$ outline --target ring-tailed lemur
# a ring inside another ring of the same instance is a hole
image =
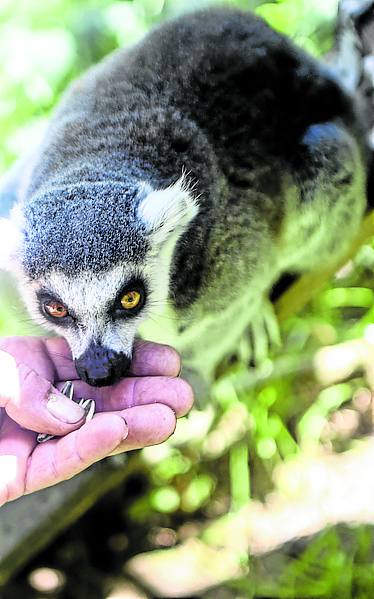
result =
[[[3,190],[3,203],[13,195],[16,204],[8,221],[2,220],[3,233],[13,226],[17,243],[10,260],[27,306],[38,321],[68,339],[80,378],[95,386],[111,384],[126,374],[131,360],[134,338],[140,326],[146,335],[151,324],[152,337],[177,347],[186,365],[208,378],[223,355],[233,347],[247,325],[256,319],[269,289],[284,270],[296,272],[316,268],[343,253],[359,225],[365,206],[365,158],[353,102],[342,90],[332,74],[254,15],[219,7],[185,16],[157,27],[138,44],[113,54],[74,83],[65,95],[32,159],[14,171]]]

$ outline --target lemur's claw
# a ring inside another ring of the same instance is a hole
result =
[[[259,366],[267,358],[272,349],[278,348],[282,345],[278,322],[274,310],[272,303],[268,300],[264,300],[261,310],[251,323],[248,330],[247,342],[240,345],[242,354],[241,359],[255,367]]]
[[[73,399],[74,391],[74,385],[71,381],[67,381],[60,392],[71,400],[75,401],[84,409],[86,417],[85,421],[87,422],[91,420],[95,412],[96,405],[94,399],[85,399],[83,398],[78,401]],[[44,433],[39,433],[37,436],[37,442],[42,443],[55,438],[55,435]]]
[[[66,381],[66,382],[62,388],[61,391],[61,393],[68,397],[71,400],[73,400],[74,388],[74,383],[73,385],[72,381]]]

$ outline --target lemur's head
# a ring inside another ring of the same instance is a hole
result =
[[[18,244],[11,261],[18,271],[21,291],[28,309],[36,321],[65,337],[70,345],[79,376],[89,384],[99,386],[112,384],[126,373],[130,365],[135,334],[140,322],[160,308],[168,298],[170,265],[174,248],[179,238],[197,213],[197,205],[183,177],[166,189],[154,190],[147,184],[140,184],[130,188],[122,183],[82,183],[61,187],[51,187],[34,195],[18,209],[18,216],[13,215],[12,222],[17,222]]]

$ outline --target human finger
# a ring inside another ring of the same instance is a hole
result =
[[[22,429],[2,411],[0,442],[0,506],[9,501],[17,498],[24,494],[26,473],[28,459],[35,445],[35,433],[28,431]]]
[[[30,493],[52,485],[72,477],[109,454],[117,447],[128,434],[128,429],[125,421],[120,414],[97,414],[93,420],[85,424],[79,429],[70,433],[64,437],[51,440],[36,447],[29,459],[25,487],[25,492]]]
[[[175,413],[167,406],[163,404],[153,404],[128,408],[120,412],[121,416],[125,418],[128,428],[128,435],[115,449],[114,454],[159,444],[165,441],[174,433],[177,421]]]
[[[168,345],[155,343],[150,341],[142,340],[136,340],[134,346],[132,362],[130,368],[130,373],[136,376],[168,376],[175,377],[179,375],[181,368],[181,361],[180,356],[175,349]]]
[[[8,352],[0,350],[0,406],[4,407],[8,415],[21,426],[33,431],[59,435],[66,434],[81,424],[85,416],[84,410],[73,401],[61,394],[58,389],[53,386],[51,382],[38,374],[23,363],[17,363],[17,359]]]
[[[194,400],[192,388],[184,379],[172,377],[159,376],[157,377],[133,377],[125,378],[112,387],[102,388],[93,388],[82,382],[78,381],[75,382],[75,390],[78,396],[94,399],[96,403],[97,410],[102,411],[116,411],[131,407],[159,403],[169,406],[175,413],[180,418],[190,411]]]
[[[0,463],[7,468],[1,470],[0,483],[0,506],[7,501],[13,500],[25,493],[31,493],[70,478],[106,456],[158,444],[166,440],[175,431],[176,417],[173,411],[163,404],[151,404],[153,405],[131,407],[118,413],[107,413],[97,414],[93,420],[65,436],[40,445],[35,445],[35,433],[23,430],[7,417],[7,428],[3,429],[0,444]]]

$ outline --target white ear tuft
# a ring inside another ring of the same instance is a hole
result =
[[[161,243],[167,239],[174,232],[182,233],[190,222],[198,214],[198,205],[184,174],[178,181],[164,190],[151,191],[141,202],[138,207],[138,216],[152,235],[154,239],[157,243]]]
[[[20,244],[21,235],[19,230],[16,225],[12,220],[5,218],[0,218],[0,269],[6,270],[10,270],[12,261],[15,257]]]

